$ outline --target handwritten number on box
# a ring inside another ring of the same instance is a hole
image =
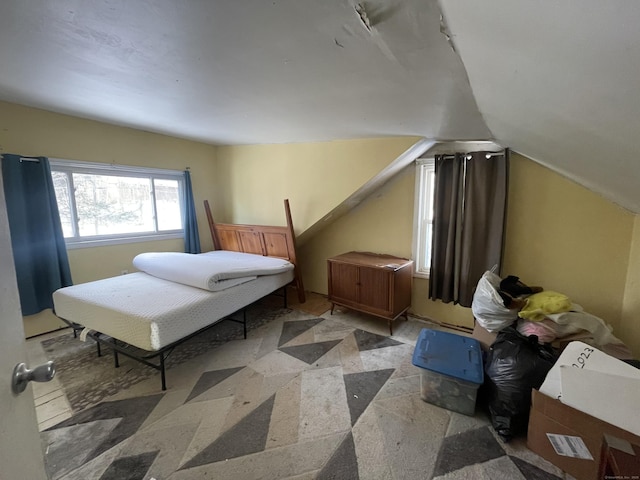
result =
[[[586,363],[586,359],[588,359],[593,351],[595,350],[592,348],[585,347],[581,353],[579,355],[576,360],[576,363],[572,363],[572,366],[577,368],[581,368],[582,369]]]

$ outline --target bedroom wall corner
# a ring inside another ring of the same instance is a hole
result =
[[[630,347],[636,358],[640,358],[640,215],[636,215],[634,219],[633,237],[630,250],[626,285],[625,288],[622,321],[620,327],[620,336],[624,338],[628,346]]]
[[[298,235],[314,224],[392,162],[401,154],[418,141],[421,137],[392,137],[386,138],[357,139],[307,143],[239,146],[222,146],[217,148],[217,165],[220,179],[217,183],[220,189],[223,204],[221,221],[239,223],[284,225],[283,200],[287,197],[290,201],[294,226]]]
[[[363,251],[393,255],[405,258],[411,258],[413,210],[414,175],[415,168],[411,165],[349,212],[328,225],[300,248],[301,266],[304,277],[305,287],[309,290],[326,295],[328,291],[327,278],[327,258],[350,251]]]
[[[587,312],[594,314],[613,326],[616,336],[621,325],[621,321],[634,219],[632,214],[595,193],[523,156],[513,153],[511,164],[505,251],[502,275],[518,275],[525,283],[566,294],[574,302],[582,305]]]

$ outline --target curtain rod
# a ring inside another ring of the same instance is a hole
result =
[[[504,151],[502,152],[490,152],[485,154],[485,157],[488,159],[495,156],[502,156],[505,154]],[[445,158],[455,158],[455,154],[443,154],[442,157]],[[470,152],[468,153],[461,154],[468,158],[466,159],[471,159],[471,154],[474,153],[478,153],[476,152]]]
[[[40,160],[36,157],[20,157],[19,160],[19,162],[27,161],[28,162],[34,162],[39,163]],[[5,154],[0,154],[0,159],[4,159]]]

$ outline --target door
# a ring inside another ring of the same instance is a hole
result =
[[[328,261],[329,269],[329,300],[344,303],[348,305],[357,305],[358,301],[358,267],[350,264],[346,264],[335,261]]]
[[[27,361],[23,325],[11,246],[1,173],[0,174],[0,480],[45,480],[44,459],[39,435],[31,385],[23,393],[16,395],[12,392],[11,383],[12,372],[16,364]]]
[[[387,316],[391,314],[389,293],[390,289],[390,272],[382,268],[363,267],[359,268],[359,303],[366,305],[375,313],[380,315]]]

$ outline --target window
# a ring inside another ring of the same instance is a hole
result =
[[[416,180],[414,214],[414,226],[413,255],[415,263],[415,275],[428,277],[430,270],[432,240],[434,192],[435,172],[435,161],[433,158],[421,159],[416,160]]]
[[[68,247],[90,246],[167,238],[183,238],[183,172],[177,171],[69,161],[50,159],[51,169],[64,237]]]

